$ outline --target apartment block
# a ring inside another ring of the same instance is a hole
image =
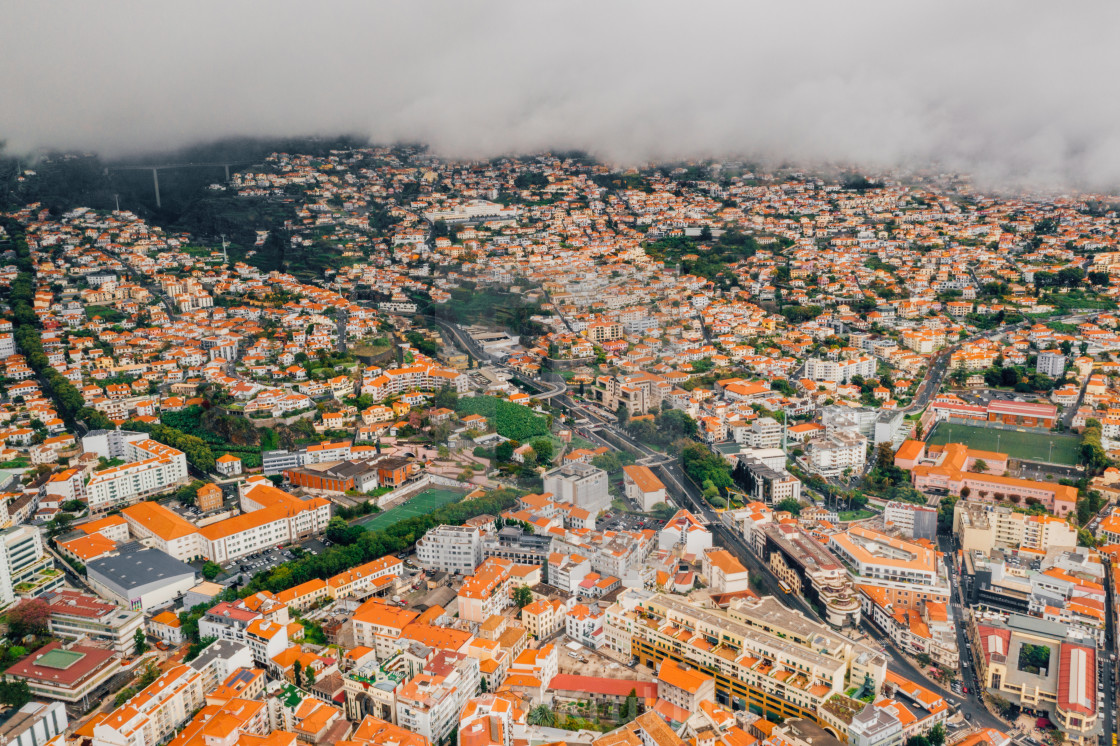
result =
[[[473,573],[483,559],[481,531],[476,527],[443,525],[429,530],[416,544],[416,555],[418,563],[426,569],[464,575]]]

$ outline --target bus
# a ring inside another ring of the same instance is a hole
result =
[[[789,595],[792,591],[791,587],[783,581],[779,580],[779,585],[783,592]]]

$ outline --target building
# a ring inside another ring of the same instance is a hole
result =
[[[880,589],[887,601],[896,608],[918,609],[923,602],[948,603],[950,590],[946,570],[937,551],[930,545],[900,539],[857,525],[844,532],[831,535],[828,545],[829,551],[846,563],[860,588],[873,587]]]
[[[1036,362],[1036,371],[1040,373],[1055,379],[1062,379],[1066,365],[1066,356],[1055,350],[1044,350],[1038,354]]]
[[[778,503],[785,499],[801,500],[801,481],[782,468],[774,468],[760,460],[741,455],[737,458],[733,478],[736,484],[744,491],[749,501],[756,501],[771,505]]]
[[[154,547],[180,561],[188,562],[200,557],[202,553],[198,529],[189,521],[160,503],[152,501],[145,501],[127,507],[120,511],[128,524],[131,534],[148,546]]]
[[[223,507],[224,500],[221,488],[215,484],[211,483],[201,486],[196,492],[196,506],[201,512],[205,513],[218,510]]]
[[[93,727],[92,746],[155,746],[166,741],[187,723],[196,711],[206,704],[203,675],[188,665],[181,664],[172,667],[153,682],[110,713]]]
[[[749,590],[749,579],[747,570],[728,550],[712,548],[702,552],[702,573],[707,580],[710,591],[719,594],[730,593],[741,593]]]
[[[1066,516],[1076,509],[1077,489],[1071,486],[1003,476],[1007,462],[1007,454],[970,449],[962,444],[949,443],[942,447],[930,447],[926,458],[912,468],[911,473],[915,488],[924,492],[946,492],[950,494],[997,504],[1005,501],[1014,505],[1040,504],[1055,515]],[[985,471],[973,471],[981,461],[985,464]]]
[[[690,713],[699,711],[701,701],[716,702],[715,681],[714,677],[694,668],[676,662],[671,659],[666,659],[661,662],[657,675],[657,691],[658,697],[681,709]]]
[[[483,559],[482,534],[478,527],[441,525],[426,532],[416,544],[416,556],[418,564],[427,569],[465,575],[473,573]]]
[[[861,616],[861,605],[856,588],[840,561],[803,529],[794,525],[769,523],[757,527],[762,539],[761,554],[763,561],[790,592],[806,598],[824,608],[827,623],[839,628],[847,625],[858,626]]]
[[[54,568],[53,559],[45,550],[41,529],[30,525],[18,525],[0,531],[0,606],[13,603],[16,597],[36,597],[62,587],[66,578],[62,572]]]
[[[954,508],[953,530],[957,537],[961,548],[965,553],[977,551],[988,557],[995,549],[1025,549],[1044,554],[1051,549],[1071,549],[1077,546],[1077,530],[1065,519],[1047,515],[1033,515],[1017,512],[1010,506],[970,499],[958,501]]]
[[[50,614],[48,626],[52,635],[69,640],[76,640],[83,637],[92,642],[107,645],[123,656],[132,654],[135,648],[135,632],[142,627],[143,619],[142,613],[108,603],[93,595],[70,589],[59,589],[45,593],[41,597],[48,605]]]
[[[1064,625],[1023,615],[986,613],[974,615],[968,631],[971,645],[975,651],[976,673],[984,688],[1036,715],[1048,717],[1065,735],[1068,742],[1078,744],[1094,743],[1103,730],[1098,693],[1098,651],[1092,643],[1076,636]]]
[[[39,697],[79,705],[84,709],[89,705],[90,701],[108,693],[107,686],[110,680],[121,671],[120,657],[110,649],[76,643],[65,645],[59,642],[51,642],[16,663],[5,672],[8,677],[27,682],[33,697]]]
[[[884,524],[889,528],[897,529],[910,538],[918,538],[936,542],[938,514],[936,509],[926,506],[898,501],[889,501],[885,507],[883,517]]]
[[[868,439],[861,434],[847,431],[836,431],[811,439],[806,446],[808,464],[811,471],[826,477],[836,477],[846,473],[859,475],[865,466]]]
[[[875,376],[877,367],[875,358],[868,356],[862,356],[857,358],[838,360],[832,360],[817,358],[808,358],[805,363],[805,377],[814,381],[829,381],[841,383],[849,383],[854,376],[861,376],[865,378],[871,378]]]
[[[197,581],[197,576],[193,568],[157,549],[129,545],[121,548],[121,553],[97,559],[87,564],[87,578],[92,588],[103,596],[116,602],[128,609],[144,611],[164,604],[187,592]]]
[[[511,604],[511,562],[495,558],[488,558],[477,568],[475,573],[464,581],[458,592],[458,605],[460,618],[479,623],[501,612]]]
[[[624,488],[626,496],[637,504],[641,512],[649,512],[658,504],[666,502],[667,492],[664,484],[657,478],[649,467],[642,465],[628,465],[623,467],[624,477]]]
[[[848,728],[848,742],[850,746],[900,746],[903,742],[903,730],[901,722],[895,713],[890,709],[876,707],[870,703],[853,716]]]
[[[240,475],[242,472],[242,463],[240,458],[227,453],[217,458],[215,462],[215,467],[218,473],[228,477]]]
[[[627,588],[607,611],[604,631],[607,645],[617,654],[628,655],[650,668],[659,669],[662,661],[670,659],[714,678],[716,703],[728,708],[734,705],[770,717],[804,717],[818,722],[820,706],[834,695],[870,680],[874,692],[880,692],[886,676],[886,657],[874,650],[855,642],[784,607],[773,598],[736,602],[727,612],[697,607],[681,597]]]
[[[69,722],[65,706],[60,702],[46,702],[30,701],[0,724],[0,742],[8,746],[42,746],[57,736],[66,732]]]
[[[159,494],[186,483],[188,479],[186,455],[177,449],[161,444],[141,433],[142,438],[131,438],[127,436],[120,442],[121,456],[108,456],[126,461],[124,465],[93,471],[85,488],[87,502],[92,513],[101,513],[142,500],[150,496]],[[91,452],[87,443],[92,436],[86,436],[83,440],[83,450]],[[110,448],[110,454],[116,449]]]
[[[593,513],[597,513],[610,507],[607,473],[603,470],[587,464],[577,462],[565,464],[544,473],[543,477],[544,491],[553,494],[556,501],[570,503]]]
[[[463,654],[446,651],[441,651],[423,667],[425,671],[414,676],[397,690],[395,711],[397,724],[404,729],[428,739],[432,744],[447,744],[459,721],[458,716],[469,699],[478,692],[480,680],[479,661]]]
[[[678,546],[682,548],[684,553],[699,556],[703,551],[712,548],[712,535],[705,525],[693,514],[687,510],[681,509],[664,525],[659,533],[658,544],[659,549],[672,550]]]

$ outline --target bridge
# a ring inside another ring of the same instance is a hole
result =
[[[106,176],[112,171],[152,171],[153,183],[157,208],[161,208],[158,173],[160,170],[190,168],[223,168],[225,172],[225,181],[228,182],[230,178],[230,167],[252,165],[258,161],[222,161],[218,162],[187,162],[152,164],[109,166],[105,167]]]

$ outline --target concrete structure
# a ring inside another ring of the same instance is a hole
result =
[[[1052,378],[1059,379],[1063,377],[1066,364],[1066,356],[1055,350],[1046,350],[1040,352],[1037,357],[1036,364],[1036,371]]]
[[[51,642],[15,664],[5,672],[7,677],[27,682],[33,696],[75,704],[87,707],[91,698],[107,692],[105,687],[112,678],[121,671],[120,659],[114,651],[104,648],[76,643],[67,645],[57,642]]]
[[[587,464],[577,462],[563,465],[546,472],[543,476],[544,491],[553,494],[556,501],[571,503],[592,513],[597,513],[608,508],[610,504],[607,473],[603,470]]]
[[[903,540],[857,525],[844,532],[831,535],[828,545],[833,554],[846,563],[860,586],[871,586],[881,589],[890,604],[898,608],[917,609],[921,603],[928,601],[948,603],[950,590],[946,570],[935,549],[923,544]]]
[[[69,722],[65,706],[60,702],[41,702],[33,701],[26,704],[0,724],[0,742],[8,746],[42,746],[57,736],[66,732]]]
[[[192,718],[193,714],[206,703],[203,675],[188,665],[181,664],[172,667],[152,683],[109,714],[93,727],[92,746],[154,746],[167,740]]]
[[[48,604],[50,615],[48,625],[51,634],[64,639],[75,640],[84,637],[90,641],[107,645],[122,655],[131,655],[135,648],[135,632],[142,627],[144,614],[108,603],[93,595],[70,589],[59,589],[45,594],[40,598]]]
[[[658,670],[662,661],[670,658],[715,678],[716,703],[729,708],[733,697],[737,705],[765,715],[808,718],[818,722],[820,706],[834,695],[869,678],[876,693],[880,691],[886,676],[886,657],[788,609],[773,598],[737,602],[726,612],[701,608],[680,597],[627,588],[607,611],[604,632],[607,646],[618,654],[631,656],[643,664]]]
[[[867,438],[861,434],[844,431],[837,431],[811,439],[807,445],[807,459],[810,470],[823,476],[830,477],[840,476],[846,472],[860,475],[866,462]]]
[[[1011,506],[976,500],[959,500],[955,506],[953,529],[964,552],[977,551],[988,557],[996,549],[1026,549],[1044,553],[1052,549],[1066,548],[1071,549],[1077,546],[1077,530],[1066,520],[1050,515],[1031,515],[1013,511]]]
[[[186,455],[181,451],[148,438],[145,434],[126,433],[120,438],[92,434],[83,438],[83,450],[101,455],[102,447],[110,454],[121,453],[107,457],[125,460],[125,465],[94,471],[85,487],[87,502],[92,513],[101,513],[159,494],[186,483],[188,479]]]
[[[646,465],[628,465],[623,467],[624,475],[624,487],[626,496],[635,502],[643,512],[650,512],[655,505],[666,502],[667,494],[665,486]]]
[[[985,688],[1011,702],[1049,717],[1066,735],[1067,743],[1091,744],[1103,730],[1098,693],[1097,658],[1098,652],[1092,644],[1086,644],[1070,634],[1067,626],[1017,614],[989,614],[976,614],[969,628],[970,641],[975,651],[976,673]]]
[[[937,510],[931,507],[896,501],[889,501],[885,507],[883,517],[884,523],[889,527],[896,528],[909,538],[924,539],[936,542],[938,514]]]
[[[769,523],[758,527],[762,537],[762,558],[771,571],[795,594],[806,598],[824,608],[827,622],[835,627],[858,626],[861,616],[861,606],[856,588],[841,562],[799,526]]]
[[[17,596],[36,597],[62,587],[65,581],[63,573],[54,567],[53,559],[45,550],[41,529],[30,525],[20,525],[4,529],[0,534],[0,605],[7,605],[13,602]]]
[[[702,552],[702,573],[708,582],[709,589],[714,593],[739,593],[749,590],[749,577],[747,569],[727,550],[713,548]]]
[[[121,553],[92,561],[87,567],[87,577],[90,584],[98,593],[121,604],[128,609],[145,611],[169,602],[188,591],[197,581],[197,576],[193,568],[157,549],[132,546],[121,547]]]
[[[704,550],[712,548],[712,534],[697,517],[687,510],[681,509],[664,526],[659,533],[658,548],[670,550],[680,546],[684,553],[699,556]]]
[[[483,559],[481,531],[477,527],[443,525],[429,530],[416,544],[416,554],[417,562],[426,569],[466,575],[474,572]]]
[[[741,455],[737,459],[733,476],[735,482],[744,492],[750,501],[756,501],[772,505],[787,499],[801,500],[801,481],[782,468],[773,468],[763,461]]]

